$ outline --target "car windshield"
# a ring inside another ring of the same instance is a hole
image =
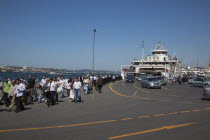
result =
[[[157,77],[158,80],[164,80],[164,77]]]
[[[157,81],[157,79],[155,78],[149,78],[148,81]]]
[[[206,79],[207,83],[208,81],[209,83],[210,79]]]

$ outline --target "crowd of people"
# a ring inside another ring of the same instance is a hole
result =
[[[74,77],[70,79],[67,78],[69,77],[64,78],[63,76],[48,78],[44,75],[41,81],[35,76],[37,75],[29,75],[28,81],[23,79],[25,78],[21,77],[20,78],[15,80],[11,80],[7,77],[4,78],[4,82],[0,81],[0,90],[2,90],[2,96],[0,95],[1,99],[0,100],[4,107],[8,108],[8,112],[11,112],[16,105],[15,111],[16,113],[25,110],[24,106],[32,103],[33,102],[37,102],[35,103],[39,104],[43,102],[46,103],[48,107],[55,105],[59,98],[63,98],[65,97],[69,98],[69,102],[73,102],[75,103],[82,102],[81,95],[82,91],[86,95],[90,93],[94,90],[100,92],[98,93],[102,93],[102,87],[106,80],[103,79],[111,78],[114,82],[115,80],[115,76],[104,76],[94,75],[78,77]]]

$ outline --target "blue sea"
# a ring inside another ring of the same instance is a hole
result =
[[[5,77],[9,77],[12,80],[17,79],[21,77],[22,77],[26,80],[28,80],[29,75],[36,75],[39,80],[43,79],[42,78],[42,76],[46,75],[48,77],[46,78],[50,78],[54,77],[55,74],[56,76],[57,77],[62,75],[64,78],[68,77],[69,79],[73,77],[84,76],[85,76],[90,73],[67,73],[57,74],[41,73],[33,73],[17,72],[0,72],[0,77],[3,81]],[[102,75],[117,75],[115,74],[99,74]]]

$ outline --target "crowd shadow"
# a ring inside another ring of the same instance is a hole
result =
[[[4,108],[6,109],[0,109],[0,112],[8,112],[8,108]],[[23,110],[20,112],[26,111],[31,109],[33,108],[25,107],[24,110]],[[15,112],[14,108],[12,111],[9,112]]]
[[[201,100],[206,101],[210,101],[210,99],[205,98],[201,98]]]
[[[7,111],[7,109],[0,109],[0,113],[1,112]]]

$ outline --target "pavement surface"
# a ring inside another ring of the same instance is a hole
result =
[[[168,84],[160,89],[153,89],[141,88],[140,82],[130,83],[126,83],[123,81],[119,81],[114,83],[110,83],[103,87],[103,93],[101,94],[95,91],[88,95],[82,94],[83,103],[69,103],[67,98],[60,99],[60,101],[55,106],[49,107],[45,104],[33,104],[25,106],[26,110],[19,113],[11,112],[7,112],[3,106],[0,106],[0,140],[35,140],[39,139],[42,140],[46,139],[55,140],[106,140],[110,139],[123,140],[138,140],[142,139],[153,140],[184,140],[188,139],[193,140],[206,140],[210,139],[210,101],[202,99],[202,88],[194,87],[184,84],[180,86],[176,85]]]

